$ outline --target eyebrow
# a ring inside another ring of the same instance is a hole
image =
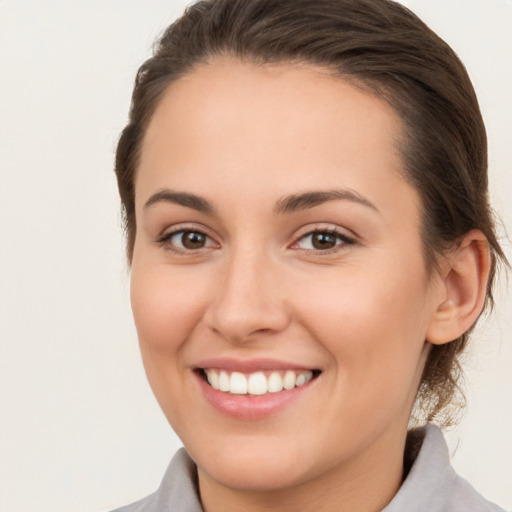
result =
[[[370,208],[379,213],[378,208],[367,199],[351,189],[337,189],[339,190],[317,191],[313,191],[290,195],[282,198],[276,203],[275,212],[281,214],[290,213],[315,207],[326,202],[337,200],[344,200],[359,204]]]
[[[344,200],[359,204],[379,212],[378,208],[367,199],[351,189],[337,189],[339,190],[317,191],[309,191],[301,193],[289,195],[281,198],[276,202],[274,209],[274,214],[285,214],[308,209],[322,204],[326,202],[337,200]],[[172,191],[173,190],[165,189],[157,192],[148,199],[144,206],[145,210],[158,203],[163,202],[176,204],[193,209],[206,214],[215,215],[216,211],[215,207],[206,199],[197,195],[189,193]]]
[[[208,200],[194,194],[173,191],[166,189],[154,193],[144,205],[145,210],[158,203],[163,202],[176,204],[196,210],[200,212],[210,214],[212,215],[216,213],[216,210]]]

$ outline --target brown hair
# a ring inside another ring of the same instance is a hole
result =
[[[226,55],[260,64],[298,61],[316,64],[382,98],[392,106],[402,119],[405,135],[400,145],[404,161],[405,177],[418,191],[422,200],[424,254],[429,273],[435,266],[436,258],[474,228],[480,229],[489,240],[492,262],[486,305],[492,305],[492,291],[497,261],[506,260],[495,235],[487,188],[487,145],[485,129],[474,90],[464,67],[451,48],[408,9],[391,0],[203,0],[191,5],[180,18],[167,29],[156,45],[153,56],[140,67],[136,78],[128,124],[123,131],[118,144],[115,167],[123,209],[127,239],[127,255],[131,262],[136,231],[134,180],[145,131],[163,93],[172,81],[219,56]],[[455,401],[460,373],[459,355],[467,344],[468,332],[450,343],[433,347],[426,365],[418,396],[416,411],[424,419],[449,424],[448,405]]]

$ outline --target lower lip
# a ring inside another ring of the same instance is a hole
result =
[[[265,418],[282,410],[289,404],[299,398],[308,391],[317,378],[311,380],[301,386],[288,390],[260,395],[240,395],[228,393],[216,390],[212,387],[197,373],[196,373],[202,392],[209,403],[220,412],[227,416],[238,419],[247,420],[256,420]]]

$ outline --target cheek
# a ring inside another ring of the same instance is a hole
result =
[[[416,266],[409,270],[404,266],[399,267],[394,265],[384,266],[356,265],[342,269],[336,268],[330,273],[318,274],[304,277],[301,282],[296,283],[296,289],[301,291],[300,295],[304,298],[301,308],[304,314],[319,327],[332,332],[330,337],[345,334],[357,335],[359,343],[375,341],[384,336],[390,336],[401,332],[409,338],[422,331],[422,325],[418,325],[418,318],[429,316],[428,305],[428,286],[421,269],[414,271]],[[393,340],[399,344],[399,339]]]
[[[205,307],[204,280],[200,276],[188,275],[181,275],[179,271],[170,272],[169,268],[159,268],[154,266],[146,269],[133,266],[131,277],[131,301],[134,318],[142,350],[149,350],[164,353],[174,354],[187,337],[202,315]]]
[[[171,425],[179,428],[181,420],[180,411],[187,406],[185,398],[187,391],[184,387],[190,379],[185,378],[188,370],[184,360],[183,355],[187,342],[203,315],[204,309],[204,290],[192,275],[184,276],[175,270],[171,272],[169,267],[154,265],[140,265],[136,263],[132,264],[131,282],[131,303],[143,362],[148,381],[159,404]]]
[[[380,397],[384,394],[406,394],[419,371],[418,364],[423,347],[430,313],[428,303],[428,288],[421,272],[407,272],[407,267],[403,266],[400,271],[393,265],[386,269],[352,268],[325,279],[302,283],[307,301],[302,305],[303,322],[330,354],[332,363],[338,373],[339,393],[345,396],[350,388],[352,398],[365,401],[370,397]],[[403,275],[409,275],[410,279],[404,279]]]

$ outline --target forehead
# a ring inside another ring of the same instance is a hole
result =
[[[344,78],[337,77],[328,69],[304,63],[256,64],[226,57],[222,57],[200,66],[171,83],[157,106],[147,129],[145,141],[152,140],[165,129],[169,135],[184,138],[191,134],[196,137],[198,126],[202,127],[201,135],[210,139],[216,136],[231,135],[234,141],[246,134],[254,137],[260,127],[260,135],[271,134],[277,124],[288,127],[282,136],[289,134],[310,138],[307,128],[317,131],[321,127],[324,138],[330,131],[333,136],[325,139],[327,143],[340,135],[339,131],[344,129],[344,139],[358,137],[364,131],[370,144],[383,143],[386,147],[380,148],[391,154],[395,152],[395,143],[401,131],[401,122],[395,112],[384,100],[355,86]],[[216,128],[220,126],[224,127],[222,134]],[[232,127],[236,133],[225,132]],[[295,142],[306,142],[300,138]],[[348,139],[345,149],[350,145]]]
[[[257,65],[228,58],[220,58],[203,65],[172,83],[164,94],[148,126],[142,148],[136,187],[137,200],[152,193],[156,188],[167,186],[165,181],[172,181],[173,187],[185,188],[204,195],[211,193],[211,182],[240,187],[237,193],[246,191],[248,196],[257,196],[257,191],[268,192],[269,183],[273,192],[290,193],[290,188],[305,189],[342,186],[354,189],[363,188],[366,194],[382,193],[384,181],[404,185],[402,160],[398,147],[401,131],[401,120],[385,101],[335,76],[328,69],[306,64]],[[394,201],[392,190],[386,201]]]

